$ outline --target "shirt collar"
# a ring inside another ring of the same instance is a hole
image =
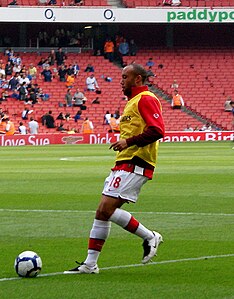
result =
[[[133,87],[132,88],[131,97],[130,95],[129,100],[136,96],[138,94],[144,91],[148,91],[148,87],[144,85],[143,86]]]

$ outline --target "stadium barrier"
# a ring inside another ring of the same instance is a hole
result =
[[[109,144],[118,140],[120,135],[117,133],[94,133],[92,134],[49,134],[27,135],[14,135],[12,136],[0,135],[0,146],[23,146],[28,145],[39,146],[43,146],[53,144]],[[193,132],[184,132],[166,132],[164,139],[160,140],[162,142],[188,142],[211,141],[234,141],[234,131],[221,131],[203,132],[199,131]]]

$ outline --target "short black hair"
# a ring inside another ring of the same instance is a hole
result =
[[[135,63],[133,63],[129,65],[133,67],[133,70],[136,75],[140,75],[142,78],[142,83],[144,84],[147,78],[147,72],[143,66],[139,64]]]

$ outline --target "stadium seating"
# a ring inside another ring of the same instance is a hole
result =
[[[175,51],[163,49],[155,51],[150,50],[140,51],[135,58],[135,62],[143,64],[144,66],[149,57],[153,57],[155,64],[153,70],[157,76],[155,80],[156,86],[166,94],[170,98],[173,92],[170,85],[175,78],[179,84],[179,91],[183,98],[188,109],[199,117],[216,124],[221,128],[231,130],[231,125],[232,117],[231,113],[224,112],[223,106],[227,96],[234,97],[234,92],[232,88],[234,75],[234,58],[231,50],[192,50],[184,49]],[[88,116],[94,123],[96,132],[107,132],[109,128],[103,124],[103,118],[107,109],[113,114],[118,108],[122,113],[125,102],[121,91],[120,82],[120,77],[121,71],[119,67],[106,60],[101,56],[93,56],[89,53],[85,53],[79,54],[69,53],[66,65],[77,61],[81,69],[79,74],[75,81],[73,92],[76,86],[84,90],[87,97],[87,110],[83,111],[82,117]],[[66,87],[64,82],[59,82],[57,78],[50,82],[44,82],[38,75],[37,82],[43,90],[50,95],[50,100],[33,106],[33,115],[40,122],[43,114],[52,109],[54,117],[57,117],[60,112],[69,113],[74,116],[78,109],[74,107],[60,107],[59,103],[65,103],[65,99]],[[161,98],[167,131],[174,131],[183,130],[189,125],[195,128],[201,128],[202,124],[199,120],[181,111],[176,110],[172,110],[169,102]],[[100,95],[93,92],[89,92],[85,91],[85,81],[87,74],[83,71],[89,62],[95,66],[95,76],[102,91]],[[1,107],[7,111],[17,125],[21,119],[21,113],[25,107],[24,103],[11,99],[6,102],[2,102]],[[23,63],[27,65],[31,62],[36,62],[40,60],[39,54],[22,53]],[[71,120],[65,123],[65,128],[75,127],[79,131],[82,121],[75,122]],[[99,97],[101,104],[91,104],[94,98]],[[132,57],[125,57],[126,62],[132,62]],[[105,77],[111,77],[113,82],[106,82]],[[41,132],[46,132],[51,131],[41,126]],[[158,64],[162,64],[164,68],[158,68]],[[47,53],[42,53],[42,57],[46,57]],[[56,121],[57,126],[60,121]]]
[[[156,65],[153,70],[157,76],[155,81],[158,87],[171,96],[173,91],[170,86],[175,78],[179,84],[179,91],[185,101],[186,106],[192,111],[198,115],[215,123],[219,126],[225,129],[231,130],[232,116],[230,113],[224,112],[223,104],[228,96],[234,98],[233,83],[234,73],[233,69],[234,59],[232,50],[224,49],[211,50],[213,49],[199,50],[184,49],[176,50],[169,50],[163,49],[156,51],[150,50],[138,53],[136,61],[144,65],[147,61],[149,57],[153,57]],[[164,65],[162,69],[157,67],[160,64]],[[171,110],[172,114],[178,113]]]
[[[227,7],[234,6],[234,0],[181,0],[181,4],[180,7]],[[146,7],[169,7],[163,5],[163,0],[122,0],[122,6],[127,8]],[[17,0],[18,5],[23,6],[37,6],[46,5],[50,0]],[[105,6],[106,7],[110,6],[107,0],[83,0],[82,6],[101,7]],[[57,0],[57,4],[53,6],[70,6],[72,1],[73,0]],[[5,8],[12,0],[1,0],[0,5]]]
[[[181,4],[180,7],[225,7],[234,6],[234,1],[232,0],[181,0]],[[141,7],[163,7],[163,6],[168,8],[168,6],[164,6],[162,0],[123,0],[123,4],[127,7],[130,8]]]

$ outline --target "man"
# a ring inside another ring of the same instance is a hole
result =
[[[16,130],[15,131],[15,126],[13,122],[11,121],[10,121],[9,117],[6,117],[6,128],[5,126],[6,135],[14,135]]]
[[[181,109],[184,105],[184,101],[182,97],[178,92],[178,90],[175,90],[174,93],[174,95],[172,99],[171,105],[172,109]]]
[[[96,91],[94,90],[99,89],[99,87],[96,79],[93,73],[91,73],[86,79],[87,90],[90,91]]]
[[[35,118],[31,117],[29,122],[28,125],[29,129],[29,133],[35,135],[33,134],[38,134],[39,125],[37,121],[33,119]]]
[[[50,109],[47,115],[46,113],[45,120],[45,124],[47,128],[55,128],[55,122],[54,118],[52,114],[52,112]]]
[[[94,133],[93,132],[94,127],[92,122],[92,120],[91,122],[87,116],[82,124],[81,133],[86,134]]]
[[[85,98],[84,93],[81,92],[79,88],[77,88],[76,91],[73,96],[74,104],[75,107],[81,107],[83,105]]]
[[[110,148],[117,152],[116,163],[105,183],[100,204],[99,204],[90,234],[87,259],[76,268],[63,272],[66,274],[83,274],[100,273],[97,264],[99,255],[110,231],[112,221],[126,230],[142,238],[144,252],[142,262],[144,264],[150,261],[156,254],[159,245],[162,241],[162,236],[157,232],[149,230],[140,223],[128,212],[120,208],[124,203],[136,202],[141,188],[148,180],[152,178],[157,156],[158,142],[164,135],[164,124],[161,111],[161,104],[155,95],[148,91],[148,87],[144,85],[147,75],[145,69],[141,66],[137,64],[131,64],[123,68],[121,84],[124,95],[128,96],[128,101],[124,110],[120,123],[120,140],[111,144]]]

